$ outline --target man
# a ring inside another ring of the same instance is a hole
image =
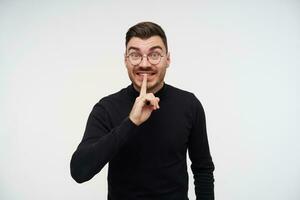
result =
[[[88,120],[83,138],[77,149],[74,153],[71,160],[71,175],[79,183],[88,181],[102,169],[109,162],[108,175],[108,200],[188,200],[188,177],[186,159],[187,149],[192,163],[191,168],[194,176],[195,192],[198,200],[214,200],[214,179],[213,175],[214,165],[210,154],[206,130],[205,115],[200,102],[192,93],[178,89],[164,82],[165,73],[170,63],[170,53],[168,52],[167,39],[164,32],[160,26],[151,22],[142,22],[130,28],[126,35],[126,41],[125,64],[132,84],[116,93],[103,98],[93,107]]]

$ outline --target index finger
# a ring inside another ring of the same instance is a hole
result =
[[[144,74],[143,79],[143,80],[140,92],[140,96],[142,96],[146,95],[147,89],[147,74]]]

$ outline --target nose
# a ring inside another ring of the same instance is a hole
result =
[[[148,60],[147,55],[143,55],[142,58],[140,65],[142,67],[146,67],[151,66],[151,65]]]

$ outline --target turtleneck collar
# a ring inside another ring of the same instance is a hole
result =
[[[131,82],[131,86],[130,84],[126,89],[127,92],[130,96],[135,98],[139,96],[139,92],[136,90],[135,89],[132,83]],[[161,89],[159,90],[155,93],[153,94],[157,97],[160,97],[161,98],[166,92],[168,86],[164,81],[164,83]]]

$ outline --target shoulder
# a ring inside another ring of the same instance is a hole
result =
[[[169,91],[169,95],[173,95],[172,96],[180,99],[181,100],[185,101],[187,103],[192,104],[196,104],[200,103],[199,99],[196,97],[194,93],[186,90],[175,87],[171,85],[167,85]]]
[[[168,96],[170,96],[172,100],[174,100],[177,105],[182,105],[180,106],[186,109],[191,113],[194,113],[199,112],[203,114],[204,114],[204,109],[202,105],[202,104],[198,98],[193,92],[182,89],[180,89],[171,85],[167,85],[168,89]]]
[[[114,93],[113,93],[101,98],[99,101],[99,103],[108,104],[106,103],[119,101],[123,99],[124,99],[124,98],[126,95],[126,88],[122,88],[122,89]]]
[[[125,101],[126,91],[125,91],[126,89],[124,88],[116,92],[103,97],[94,105],[94,108],[102,107],[103,109],[113,107],[111,106],[116,106],[116,104],[119,104],[123,102],[121,101]]]

